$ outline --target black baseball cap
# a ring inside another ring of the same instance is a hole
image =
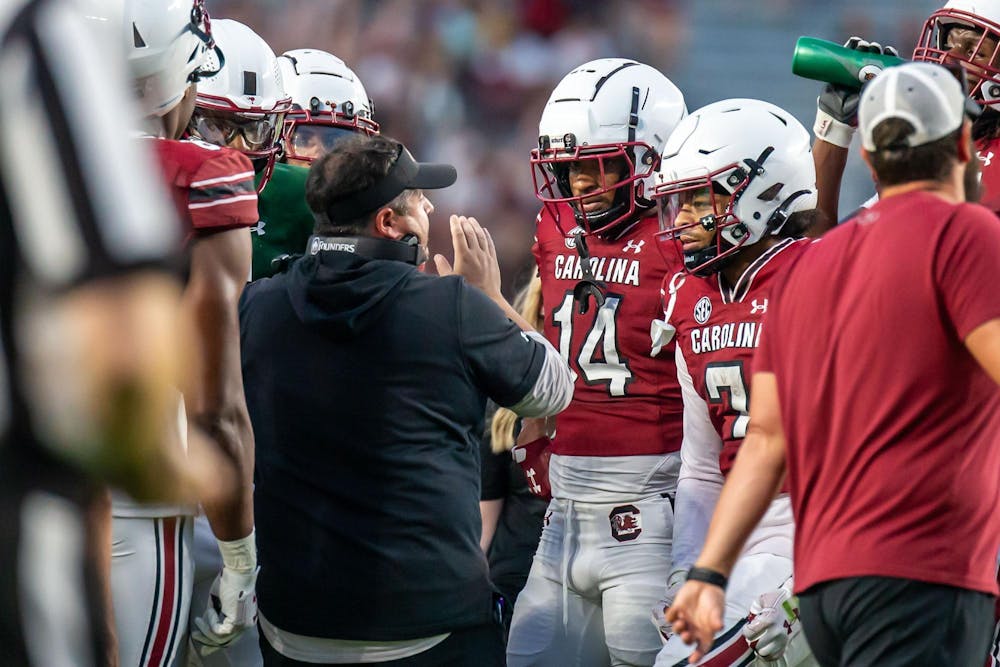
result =
[[[454,166],[441,163],[418,163],[407,148],[400,142],[396,159],[386,175],[367,188],[347,195],[332,202],[327,208],[327,215],[330,220],[353,220],[372,212],[387,204],[404,191],[408,189],[441,189],[453,185],[457,179],[457,172]]]

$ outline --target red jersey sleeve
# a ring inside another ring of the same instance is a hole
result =
[[[192,175],[188,193],[187,207],[193,227],[196,232],[217,231],[242,227],[252,227],[258,223],[258,203],[253,168],[248,158],[239,152],[224,149],[216,152],[198,166]]]
[[[959,207],[950,222],[943,227],[934,260],[934,278],[941,303],[960,339],[964,339],[974,329],[992,319],[1000,318],[1000,303],[993,288],[1000,283],[1000,219],[983,206],[968,204]]]

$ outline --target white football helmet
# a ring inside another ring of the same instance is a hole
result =
[[[933,12],[925,23],[913,55],[913,60],[947,65],[951,63],[961,65],[967,76],[970,96],[982,105],[994,105],[1000,103],[1000,60],[997,46],[1000,42],[1000,0],[949,0],[942,8]],[[960,41],[951,31],[956,28],[974,31],[970,37],[966,32],[966,39]]]
[[[220,19],[212,22],[213,36],[225,55],[225,63],[218,63],[213,53],[209,54],[207,66],[216,73],[200,78],[195,112],[188,127],[191,134],[210,143],[236,148],[249,157],[258,173],[264,172],[257,189],[262,190],[270,174],[280,146],[279,141],[284,116],[291,106],[291,99],[284,91],[276,57],[265,41],[246,25],[233,20]]]
[[[285,154],[289,157],[310,162],[327,152],[342,138],[360,133],[370,135],[379,134],[379,124],[373,120],[374,106],[358,76],[339,58],[324,51],[313,49],[299,49],[285,52],[278,60],[285,89],[292,99],[292,109],[286,116],[283,133]]]
[[[717,271],[743,247],[756,243],[766,236],[779,234],[792,213],[816,208],[817,199],[816,181],[809,133],[791,114],[770,103],[751,99],[730,99],[711,104],[694,112],[678,125],[666,145],[652,196],[660,203],[661,226],[660,241],[671,241],[683,257],[687,271],[706,276]],[[687,224],[674,226],[680,211],[697,193],[711,201],[713,213]],[[715,233],[713,242],[706,248],[684,253],[680,237],[684,231],[697,225]],[[732,199],[724,206],[715,196],[724,194]]]
[[[568,73],[554,89],[544,109],[539,126],[538,148],[532,151],[531,162],[536,194],[559,221],[559,210],[570,204],[576,224],[588,234],[600,232],[635,217],[652,206],[649,194],[664,145],[674,128],[688,114],[682,93],[668,78],[652,67],[628,59],[608,58],[585,63]],[[573,196],[569,180],[570,163],[593,159],[601,175],[610,164],[625,162],[627,173],[608,187],[602,182],[597,189],[580,196]],[[583,200],[614,190],[613,206],[601,211],[587,211]]]
[[[148,116],[163,116],[178,104],[190,84],[206,73],[202,71],[210,51],[214,51],[216,63],[224,60],[212,39],[210,18],[202,0],[182,0],[166,3],[161,0],[83,0],[77,3],[100,37],[122,45],[143,111]]]

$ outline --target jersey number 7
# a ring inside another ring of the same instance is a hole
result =
[[[737,413],[732,422],[730,437],[734,439],[741,439],[745,437],[749,420],[748,408],[749,400],[749,393],[746,383],[742,361],[714,362],[707,365],[705,372],[705,385],[709,395],[709,401],[713,404],[724,404],[724,395],[728,395],[730,411]]]
[[[606,384],[609,397],[622,397],[626,395],[628,386],[633,378],[628,361],[622,357],[618,349],[617,332],[617,317],[623,296],[608,293],[602,307],[596,311],[593,323],[575,360],[587,385]],[[573,320],[575,305],[572,291],[567,291],[560,306],[552,312],[552,323],[560,329],[559,350],[564,361],[573,369],[570,359],[571,352]],[[598,356],[599,345],[601,354]]]

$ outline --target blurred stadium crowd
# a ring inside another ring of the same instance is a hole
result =
[[[922,22],[936,5],[933,0],[881,3],[847,0],[838,2],[775,0],[751,3],[736,0],[648,0],[600,4],[581,0],[420,0],[300,0],[296,2],[222,0],[212,3],[213,16],[236,19],[253,27],[278,54],[294,48],[319,48],[336,54],[358,73],[375,105],[375,115],[386,133],[398,138],[425,159],[449,162],[458,168],[460,186],[438,194],[439,211],[466,212],[490,227],[498,246],[507,294],[532,271],[529,233],[538,208],[526,157],[536,142],[538,118],[553,87],[573,64],[611,55],[636,59],[659,68],[684,91],[690,110],[722,97],[759,97],[765,89],[770,100],[794,113],[805,125],[812,122],[819,85],[789,75],[792,48],[798,35],[811,35],[840,42],[854,34],[872,37],[910,54]],[[842,190],[845,212],[872,194],[871,181],[854,150]],[[448,238],[445,216],[433,218],[432,251],[441,251]]]

